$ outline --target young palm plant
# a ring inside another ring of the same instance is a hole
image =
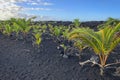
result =
[[[53,34],[57,37],[59,37],[61,33],[61,27],[57,26],[55,26],[53,32]]]
[[[115,19],[110,17],[111,18],[108,18],[106,22],[103,24],[97,26],[98,29],[102,29],[107,26],[113,27],[117,25],[119,22],[120,24],[120,20],[119,19]]]
[[[13,23],[13,30],[16,34],[17,37],[21,29],[20,28],[16,23]]]
[[[63,28],[60,26],[56,26],[52,27],[54,26],[49,26],[49,30],[52,37],[53,35],[53,37],[55,41],[55,42],[59,42],[60,41],[60,37],[62,34]]]
[[[46,30],[47,26],[45,25],[41,26],[35,25],[33,27],[33,36],[35,40],[33,42],[33,46],[36,45],[39,49],[40,44],[42,40],[42,34],[46,32]]]
[[[80,22],[79,19],[74,19],[73,23],[75,27],[79,27],[80,26]]]
[[[39,46],[42,40],[41,36],[42,34],[38,32],[37,33],[33,33],[33,35],[35,39],[34,44],[33,42],[33,46],[36,45],[39,49]]]
[[[12,27],[8,24],[7,23],[4,27],[3,34],[7,34],[5,35],[10,36],[13,31]]]
[[[105,25],[116,26],[120,21],[119,19],[117,19],[109,17],[108,20],[107,20]]]
[[[120,41],[120,35],[118,35],[120,32],[119,33],[120,28],[120,24],[116,25],[118,26],[113,27],[109,27],[109,26],[104,28],[104,29],[99,30],[101,31],[96,31],[96,32],[91,29],[87,28],[79,28],[75,29],[70,33],[69,34],[68,38],[74,40],[78,40],[78,39],[83,42],[89,47],[91,47],[94,51],[99,57],[100,61],[100,67],[103,68],[107,66],[106,63],[108,57],[112,50],[117,46]]]
[[[32,19],[36,18],[35,17],[31,17],[33,18],[29,18],[27,21],[24,17],[22,20],[21,18],[17,19],[12,19],[14,23],[16,33],[17,32],[20,30],[23,34],[23,38],[24,37],[28,34],[32,27],[33,26],[30,26]]]
[[[77,40],[74,42],[74,46],[78,48],[80,51],[81,52],[83,52],[81,51],[87,47],[88,46],[83,43],[81,42],[83,41]],[[79,55],[79,57],[80,57],[80,56]]]
[[[3,32],[3,28],[4,30],[3,26],[3,22],[1,20],[0,25],[0,32]]]
[[[24,35],[24,36],[30,31],[31,27],[28,25],[30,25],[30,21],[25,19],[18,19],[17,23],[16,21],[17,24],[15,24],[19,26],[21,31]]]

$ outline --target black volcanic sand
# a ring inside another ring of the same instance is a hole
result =
[[[58,44],[54,42],[51,38],[47,39],[46,40],[43,36],[43,40],[40,47],[40,51],[36,50],[33,47],[30,42],[26,42],[18,40],[13,40],[0,34],[0,80],[120,80],[120,77],[113,76],[109,73],[110,74],[105,74],[104,76],[100,76],[99,73],[100,72],[99,67],[95,66],[91,67],[91,64],[88,64],[82,67],[79,64],[79,59],[76,57],[71,57],[66,59],[60,56],[59,52],[60,51],[55,48],[59,45]],[[83,59],[88,56],[83,57]],[[89,54],[89,53],[90,52],[86,53]]]

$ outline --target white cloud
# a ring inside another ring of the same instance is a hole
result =
[[[45,2],[29,2],[26,4],[31,5],[39,5],[48,6],[53,5],[53,3]]]
[[[33,14],[20,14],[18,15],[22,18],[26,18],[26,19],[36,16],[35,21],[45,21],[58,20],[58,18],[54,18],[53,16],[49,16],[39,15],[37,16]]]
[[[40,5],[38,3],[34,2],[33,3],[29,3],[29,4],[34,5]]]
[[[44,0],[0,0],[0,4],[1,2],[0,7],[0,20],[5,20],[9,19],[13,17],[21,17],[22,13],[21,15],[21,12],[27,10],[32,11],[32,10],[36,11],[34,10],[41,11],[39,10],[43,11],[44,10],[49,11],[52,9],[48,8],[42,8],[36,7],[38,8],[32,8],[28,7],[28,8],[16,5],[18,4],[15,4],[19,2],[20,3],[29,3],[29,5],[34,5],[32,6],[38,5],[47,6],[48,5],[52,5],[52,3],[45,2]],[[27,15],[29,14],[25,14],[23,15]]]
[[[53,3],[44,2],[43,5],[48,6],[49,5],[53,5]]]
[[[8,19],[12,17],[17,17],[18,15],[19,10],[20,11],[22,7],[16,5],[12,2],[15,2],[15,0],[8,0],[10,1],[6,0],[2,0],[1,2],[0,0],[0,3],[2,3],[0,6],[0,20],[4,20]],[[6,1],[7,1],[7,2],[6,3]]]
[[[39,5],[46,6],[50,6],[54,4],[49,2],[45,2],[39,1],[41,2],[32,1],[28,1],[28,3],[26,4],[31,5]]]
[[[24,10],[33,10],[40,11],[44,10],[45,11],[49,11],[53,9],[45,8],[24,8]]]
[[[23,2],[28,0],[1,0],[0,2],[4,2],[2,3],[7,2],[15,3],[18,2]]]

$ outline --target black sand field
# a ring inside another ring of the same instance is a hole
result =
[[[74,57],[65,58],[61,57],[59,53],[60,51],[56,48],[58,45],[58,43],[54,42],[52,38],[51,37],[47,38],[46,37],[48,36],[43,36],[43,39],[40,48],[40,50],[37,50],[33,47],[31,42],[25,42],[22,40],[17,40],[3,36],[4,35],[0,34],[0,80],[120,80],[120,76],[118,76],[112,75],[116,72],[116,68],[111,68],[107,70],[106,71],[104,75],[105,76],[100,76],[100,71],[98,66],[91,66],[91,64],[86,64],[85,66],[81,66],[79,65],[79,61],[82,61],[90,57],[88,56],[87,58],[87,53],[89,56],[91,52],[89,51],[83,51],[84,53],[81,57],[81,59],[77,58],[79,57],[72,56]],[[117,59],[119,59],[120,57],[120,47],[117,47],[115,51],[111,54],[109,60],[108,58],[108,63],[113,62]],[[120,67],[120,65],[117,65],[117,68]]]

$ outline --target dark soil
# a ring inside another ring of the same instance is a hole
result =
[[[45,37],[43,37],[43,40],[40,47],[40,50],[36,50],[35,47],[34,49],[31,42],[25,42],[21,40],[15,40],[4,36],[0,34],[0,80],[120,80],[120,77],[114,76],[112,75],[112,71],[107,73],[103,76],[100,76],[100,71],[98,66],[91,66],[91,64],[87,64],[84,66],[80,66],[79,63],[80,59],[79,58],[74,56],[75,57],[64,58],[60,56],[59,51],[56,47],[59,45],[56,43],[50,38],[45,39]],[[86,59],[84,58],[88,56],[87,55],[83,55],[81,58]],[[120,58],[120,56],[116,56],[119,58]],[[90,53],[89,51],[88,54]],[[86,50],[85,52],[87,52]]]

